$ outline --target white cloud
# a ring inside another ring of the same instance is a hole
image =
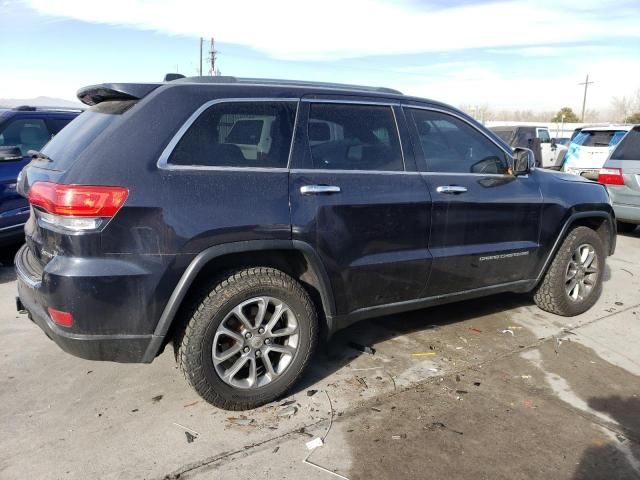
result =
[[[556,110],[563,106],[568,106],[579,112],[582,105],[583,87],[578,83],[583,81],[587,72],[594,83],[589,86],[587,108],[603,111],[608,110],[612,96],[630,95],[640,88],[640,58],[613,58],[608,60],[591,61],[587,59],[572,63],[568,69],[559,74],[550,73],[545,76],[536,71],[526,72],[507,72],[499,73],[491,68],[471,65],[461,69],[453,69],[443,75],[421,78],[417,76],[408,76],[400,80],[396,85],[403,93],[437,99],[456,105],[468,104],[487,105],[494,109]]]
[[[406,2],[375,0],[325,0],[313,3],[302,0],[274,0],[270,1],[230,0],[220,1],[202,0],[110,0],[107,6],[103,0],[25,0],[26,4],[43,14],[92,22],[122,25],[174,34],[206,37],[214,35],[218,41],[250,46],[278,59],[307,60],[324,60],[374,55],[446,51],[486,47],[551,45],[597,38],[640,37],[640,31],[637,27],[638,13],[631,6],[626,13],[618,2],[610,0],[548,0],[533,2],[518,0],[441,9],[422,7]],[[608,17],[608,11],[617,13]]]

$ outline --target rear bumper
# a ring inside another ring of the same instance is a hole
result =
[[[155,337],[152,333],[102,333],[109,328],[109,322],[114,310],[123,303],[133,307],[125,290],[113,298],[117,299],[112,309],[105,309],[104,302],[96,301],[94,296],[87,296],[85,292],[101,288],[100,283],[105,282],[105,277],[65,277],[58,274],[45,273],[40,280],[31,273],[25,260],[26,244],[16,254],[15,262],[19,300],[19,306],[28,312],[29,318],[35,323],[65,352],[84,359],[130,363],[150,362],[155,358],[145,354]],[[70,328],[62,327],[53,322],[47,311],[48,306],[70,312],[82,321]],[[120,277],[121,288],[130,288],[131,284]],[[80,280],[83,288],[77,288]],[[133,309],[129,315],[137,313]],[[91,316],[86,318],[89,311]]]

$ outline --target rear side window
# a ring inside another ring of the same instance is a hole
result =
[[[425,163],[420,170],[434,172],[463,173],[496,174],[507,174],[508,168],[505,152],[480,132],[466,123],[451,115],[434,111],[418,109],[407,109],[410,117],[414,121]]]
[[[125,101],[106,101],[92,107],[78,116],[55,135],[42,151],[51,158],[51,162],[42,162],[41,168],[50,168],[63,171],[69,168],[91,144],[101,134],[117,121],[121,116],[125,112],[135,104],[138,100],[129,100]]]
[[[635,127],[621,140],[611,156],[611,160],[635,160],[640,161],[640,127]]]
[[[168,163],[176,165],[191,166],[256,167],[284,168],[287,166],[296,112],[296,102],[221,102],[213,105],[203,112],[193,123],[179,141],[170,156]]]
[[[318,169],[396,171],[404,170],[403,158],[394,115],[391,107],[349,104],[311,103],[308,126],[308,136],[313,168]]]
[[[9,146],[18,147],[21,151],[22,155],[26,157],[28,150],[39,150],[48,142],[51,137],[49,130],[43,119],[27,118],[17,119],[8,122],[0,128],[0,146]]]
[[[492,129],[493,132],[500,138],[505,142],[508,144],[510,144],[514,136],[514,132],[512,130],[498,129]]]

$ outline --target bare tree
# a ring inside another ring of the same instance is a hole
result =
[[[611,99],[611,108],[610,115],[615,122],[623,122],[634,113],[640,112],[640,88],[635,91],[634,95],[629,96],[613,97]]]

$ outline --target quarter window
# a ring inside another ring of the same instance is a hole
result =
[[[311,103],[308,126],[308,136],[313,168],[320,169],[398,171],[404,170],[402,152],[392,107],[367,105],[323,103]]]
[[[296,102],[223,102],[211,106],[198,117],[179,141],[169,158],[169,163],[177,165],[244,167],[262,167],[283,168],[287,165],[293,130],[296,108]]]
[[[503,174],[508,172],[508,165],[504,151],[478,131],[463,121],[451,115],[434,111],[418,109],[407,109],[409,117],[413,119],[417,132],[424,159],[421,170],[435,172],[494,174]]]

